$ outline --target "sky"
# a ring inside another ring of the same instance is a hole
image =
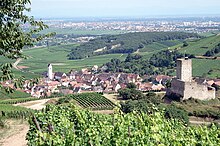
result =
[[[134,17],[157,16],[178,16],[211,15],[216,15],[220,14],[220,0],[32,0],[31,8],[32,10],[30,15],[40,18],[61,18],[66,17],[64,18],[85,17]]]

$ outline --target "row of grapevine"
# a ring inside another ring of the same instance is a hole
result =
[[[5,104],[0,104],[0,117],[11,118],[20,118],[24,119],[28,118],[33,115],[33,113],[36,111],[22,107],[9,105]]]
[[[65,98],[70,98],[75,100],[80,106],[84,108],[88,108],[94,110],[102,110],[113,109],[115,105],[108,99],[104,97],[104,96],[97,93],[85,93],[83,94],[75,94],[69,95]]]
[[[188,126],[176,120],[168,120],[164,118],[164,114],[159,112],[156,110],[149,115],[142,113],[137,113],[135,112],[127,114],[123,114],[116,108],[114,115],[104,115],[92,113],[86,110],[79,110],[74,104],[69,106],[52,106],[48,107],[46,112],[42,113],[37,113],[35,118],[29,121],[30,125],[30,129],[27,135],[28,145],[33,146],[39,145],[70,146],[119,146],[137,146],[154,145],[163,146],[176,145],[180,146],[195,145],[211,145],[216,146],[220,144],[220,129],[216,125],[206,126]]]
[[[1,99],[0,104],[13,104],[22,103],[30,101],[38,100],[40,99],[36,98],[31,97],[29,98],[24,98],[12,99],[2,100]]]
[[[11,104],[24,103],[25,102],[38,100],[45,99],[56,98],[60,96],[54,97],[56,96],[51,96],[49,97],[45,97],[37,98],[33,97],[25,98],[9,99],[0,100],[0,104]]]

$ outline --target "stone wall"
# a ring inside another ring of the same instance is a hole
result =
[[[186,99],[192,98],[201,100],[205,100],[214,99],[215,97],[215,89],[206,85],[202,84],[196,84],[198,83],[194,81],[190,82],[185,82],[178,79],[173,79],[171,83],[171,88],[167,90],[166,96],[167,95],[171,95],[173,93],[182,97],[183,97],[183,100],[188,100]]]
[[[201,84],[197,84],[197,82],[185,82],[185,87],[183,99],[184,100],[191,98],[202,100],[207,100],[216,98],[215,97],[215,89],[207,86],[208,85]],[[211,90],[208,90],[209,89]]]
[[[184,82],[178,79],[173,79],[171,83],[171,93],[168,94],[174,93],[177,94],[181,96],[184,96],[185,84]]]

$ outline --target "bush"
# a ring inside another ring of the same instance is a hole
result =
[[[189,122],[188,112],[181,108],[179,108],[173,104],[171,105],[169,105],[165,107],[165,117],[171,119],[178,119],[186,123],[187,125]]]

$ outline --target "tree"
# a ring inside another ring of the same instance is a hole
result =
[[[128,99],[134,100],[138,100],[144,98],[144,96],[142,92],[133,88],[129,89],[130,88],[126,88],[124,89],[120,89],[118,92],[120,97],[121,97],[125,100],[130,100]]]
[[[183,47],[187,47],[189,45],[185,40],[183,43]]]
[[[22,49],[27,46],[32,46],[34,42],[41,40],[41,39],[50,35],[38,35],[37,33],[46,28],[48,28],[47,24],[46,26],[42,21],[35,21],[34,18],[26,15],[26,12],[30,12],[30,8],[27,6],[31,4],[30,0],[1,0],[0,7],[0,56],[1,56],[7,59],[12,59],[25,58],[25,57],[22,53]],[[12,64],[10,63],[6,63],[1,65],[1,69],[2,73],[0,76],[0,81],[13,80],[14,76],[11,70],[12,68]],[[28,28],[23,27],[28,25]],[[35,36],[33,35],[36,34]]]
[[[138,87],[133,83],[128,83],[127,86],[127,88],[132,89],[136,89]]]

